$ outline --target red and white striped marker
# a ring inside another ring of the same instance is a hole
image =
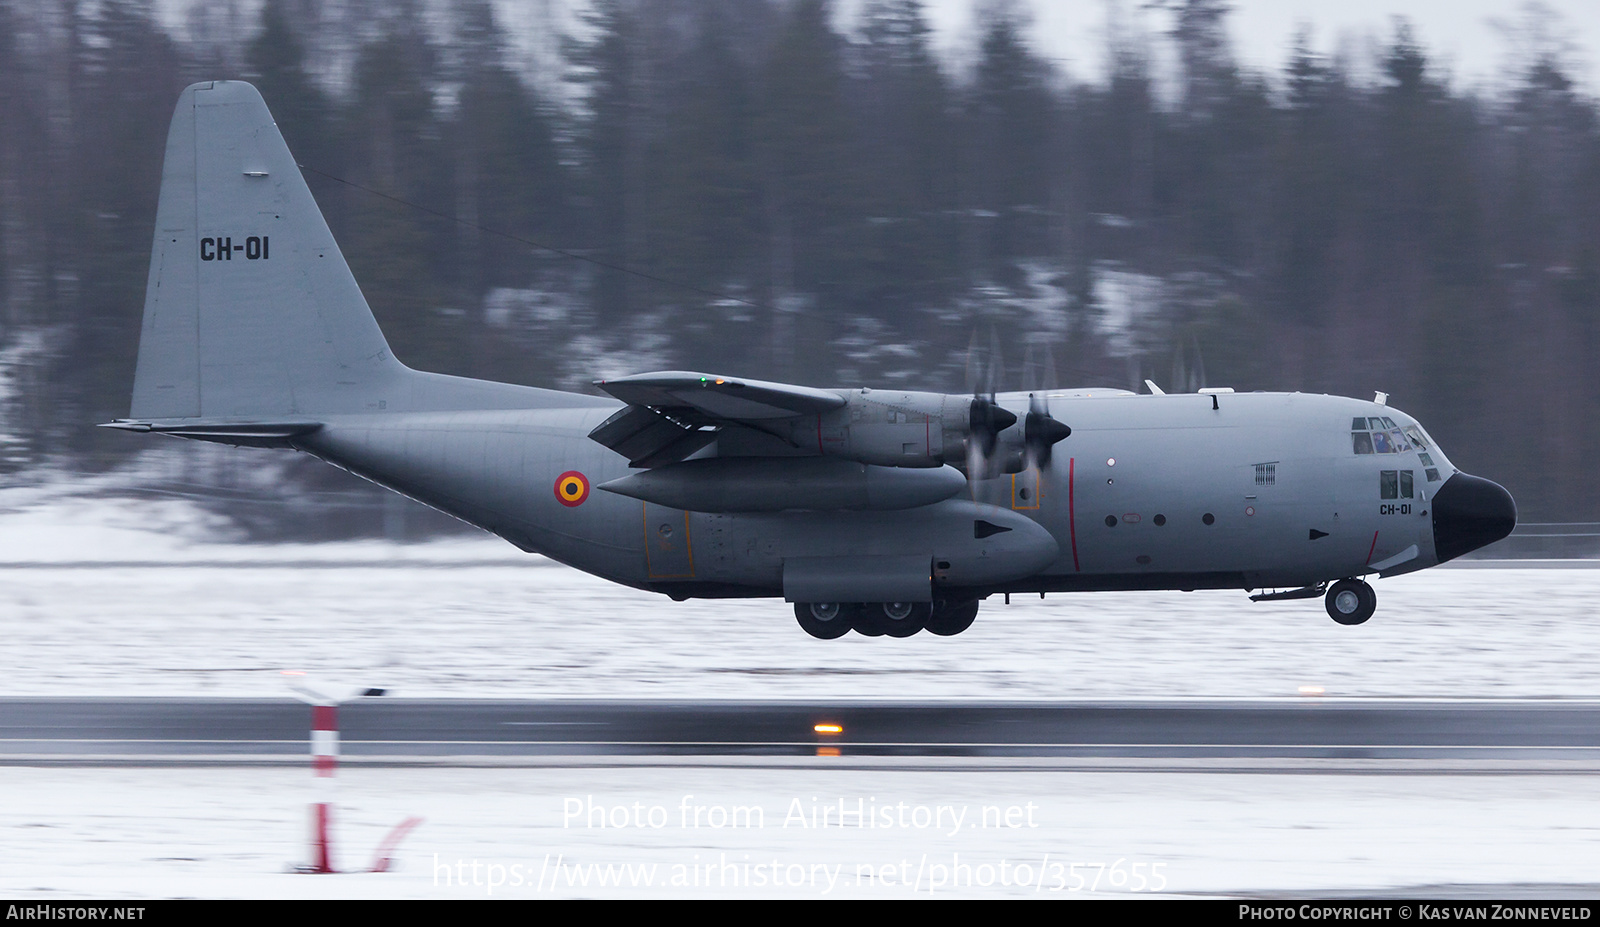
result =
[[[312,687],[303,671],[284,671],[285,680],[298,698],[312,705],[310,744],[313,774],[318,785],[319,799],[311,804],[311,864],[301,867],[302,872],[329,874],[337,871],[333,866],[330,834],[333,784],[338,755],[337,700]]]
[[[312,706],[310,745],[314,778],[319,787],[320,800],[312,803],[311,864],[298,869],[302,872],[329,874],[337,872],[332,861],[331,819],[334,781],[339,759],[338,705],[341,700],[327,695],[311,686],[303,671],[284,671],[285,680],[296,696]],[[421,818],[409,817],[394,828],[379,846],[370,872],[385,872],[391,868],[393,854],[400,841],[421,822]],[[350,692],[348,698],[366,694],[382,694],[382,690],[357,689]]]
[[[332,873],[336,871],[333,867],[331,856],[330,821],[332,804],[333,778],[337,770],[338,750],[337,706],[333,704],[317,704],[312,707],[311,751],[314,776],[322,785],[322,800],[313,804],[312,837],[313,862],[310,870],[317,873]]]
[[[313,706],[312,715],[311,750],[315,774],[319,777],[333,777],[337,769],[339,748],[339,740],[337,720],[337,704],[319,704]]]

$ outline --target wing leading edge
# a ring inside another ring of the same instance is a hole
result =
[[[759,425],[774,420],[821,414],[844,407],[848,400],[835,391],[685,371],[666,371],[595,381],[599,388],[629,405],[591,431],[588,437],[628,458],[632,467],[648,469],[680,461],[710,444],[724,427],[737,424]]]

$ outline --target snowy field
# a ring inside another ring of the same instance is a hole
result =
[[[1595,897],[1600,846],[1600,782],[1591,776],[1284,775],[1049,771],[1014,762],[1008,770],[834,768],[821,759],[779,766],[472,769],[351,769],[341,772],[334,861],[340,868],[364,868],[387,830],[412,814],[425,820],[401,846],[399,870],[383,874],[299,875],[284,870],[306,859],[306,773],[289,769],[0,769],[0,895],[36,899],[219,897],[265,898],[862,897],[1072,898],[1096,895],[1313,896],[1340,892],[1435,897]]]
[[[1241,591],[1070,594],[986,600],[976,625],[958,637],[810,639],[781,600],[674,601],[604,582],[485,537],[406,545],[377,542],[269,546],[220,543],[217,529],[186,503],[70,499],[0,511],[0,626],[7,661],[0,696],[283,696],[282,669],[306,670],[331,683],[385,687],[405,697],[1052,699],[1293,696],[1305,685],[1338,697],[1600,697],[1600,570],[1442,568],[1376,582],[1378,614],[1364,627],[1342,628],[1328,619],[1319,600],[1252,604]]]
[[[458,545],[447,551],[396,550],[406,565],[316,566],[344,552],[297,551],[298,563],[37,567],[0,570],[0,630],[7,644],[0,695],[283,696],[281,669],[300,669],[342,684],[387,687],[396,696],[635,698],[988,698],[1291,697],[1303,686],[1320,686],[1331,696],[1438,697],[1600,697],[1600,570],[1438,570],[1376,583],[1380,612],[1365,626],[1347,629],[1331,622],[1319,601],[1251,604],[1242,592],[1080,594],[986,602],[975,626],[959,637],[810,639],[799,629],[788,606],[777,600],[672,602],[522,555],[511,565],[452,564]]]
[[[1065,770],[1048,761],[1008,760],[997,769],[956,761],[802,759],[586,764],[556,760],[514,768],[347,768],[340,776],[337,865],[363,867],[388,828],[414,814],[426,820],[403,845],[399,872],[330,876],[289,875],[285,866],[304,861],[308,773],[295,768],[0,768],[0,895],[41,899],[215,897],[1071,897],[1089,894],[1286,895],[1339,892],[1485,896],[1594,895],[1600,847],[1600,780],[1580,769],[1545,774],[1441,775],[1391,763],[1359,775],[1166,772]],[[1442,569],[1376,583],[1380,611],[1365,627],[1339,628],[1315,601],[1252,605],[1241,592],[1065,595],[987,603],[975,627],[957,638],[811,640],[780,601],[678,603],[604,583],[488,539],[399,546],[375,542],[265,547],[223,543],[227,530],[183,503],[29,497],[0,490],[0,626],[6,661],[0,696],[284,696],[282,669],[310,670],[322,683],[388,687],[398,696],[744,699],[1087,699],[1290,696],[1316,685],[1332,697],[1600,698],[1600,569]],[[906,815],[904,827],[799,827],[791,814],[858,802]],[[599,827],[565,815],[589,800],[646,826]],[[711,826],[713,810],[738,808],[749,826]],[[989,808],[1020,826],[974,826]],[[703,808],[705,825],[686,825],[683,807]]]

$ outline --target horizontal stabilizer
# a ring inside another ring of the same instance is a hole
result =
[[[292,422],[210,422],[190,420],[149,421],[129,420],[116,420],[99,426],[143,433],[155,433],[238,446],[275,447],[292,447],[290,439],[313,433],[323,427],[321,422],[296,421]]]

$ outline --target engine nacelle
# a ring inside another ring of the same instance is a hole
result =
[[[683,510],[716,513],[776,512],[789,510],[858,511],[891,511],[915,508],[940,502],[965,490],[966,479],[952,467],[908,470],[819,457],[760,458],[732,457],[684,461],[629,475],[600,485],[599,489]]]
[[[816,448],[819,453],[882,466],[932,468],[948,464],[964,468],[969,455],[969,441],[976,440],[984,433],[997,434],[1016,422],[1015,415],[984,399],[963,395],[909,391],[863,389],[837,392],[847,400],[843,408],[790,421],[788,438],[798,447]],[[989,438],[986,453],[994,453],[994,438]]]

